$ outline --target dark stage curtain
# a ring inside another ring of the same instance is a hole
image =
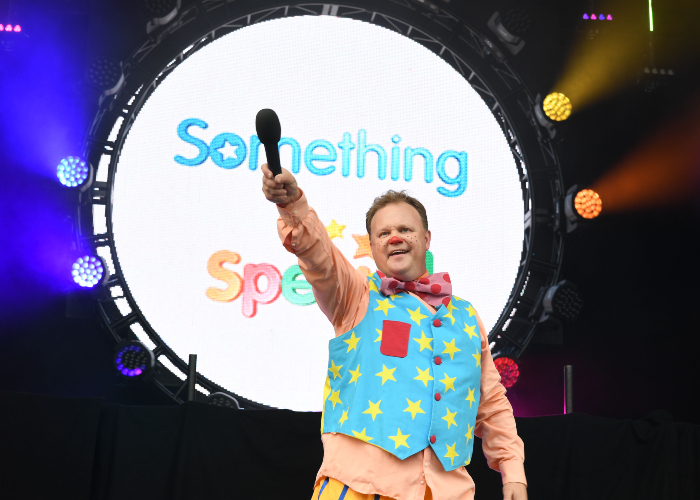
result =
[[[99,399],[60,398],[0,392],[0,499],[127,499],[169,500],[255,498],[310,500],[314,478],[322,458],[319,414],[277,410],[259,411],[226,409],[195,403],[169,407],[132,407],[102,403]],[[526,470],[529,483],[528,494],[531,500],[560,499],[661,499],[700,498],[700,426],[673,422],[669,414],[657,411],[640,420],[612,420],[580,414],[517,419],[518,430],[526,445]],[[488,469],[477,438],[473,463],[467,468],[477,484],[476,499],[502,499],[500,475]]]

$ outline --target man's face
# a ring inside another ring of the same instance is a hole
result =
[[[372,220],[370,240],[373,257],[379,270],[389,277],[393,277],[403,281],[409,281],[417,279],[426,271],[426,253],[430,246],[431,233],[424,230],[419,214],[415,208],[403,202],[389,204],[377,211]]]

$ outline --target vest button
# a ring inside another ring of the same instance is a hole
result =
[[[441,400],[441,396],[440,393],[436,393],[435,396],[434,395],[436,401],[440,401]]]
[[[440,327],[441,325],[441,321],[439,319],[435,319],[433,322],[433,325],[436,327]]]
[[[440,357],[438,356],[436,357],[435,357],[434,361],[436,365],[440,365],[442,362]]]
[[[437,436],[433,435],[430,438],[430,442],[434,444],[436,441],[436,437]]]

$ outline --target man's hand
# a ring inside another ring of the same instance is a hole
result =
[[[282,173],[273,178],[273,175],[266,162],[261,168],[263,172],[263,185],[262,189],[265,196],[268,201],[284,206],[292,203],[296,201],[302,196],[294,177],[288,170],[282,168]]]
[[[516,482],[510,482],[503,485],[503,496],[504,500],[527,500],[527,488],[525,484]]]

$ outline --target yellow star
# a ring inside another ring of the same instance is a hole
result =
[[[368,442],[373,439],[373,438],[366,435],[366,428],[365,428],[360,432],[358,432],[354,430],[352,430],[353,433],[356,438],[361,440],[365,442]]]
[[[416,377],[414,379],[422,381],[426,387],[429,380],[434,380],[434,378],[429,374],[429,370],[430,368],[423,370],[419,369],[421,368],[416,367],[419,373],[420,374]]]
[[[348,348],[346,352],[348,353],[352,350],[354,349],[356,351],[357,344],[361,338],[362,337],[355,337],[354,330],[351,334],[351,338],[349,339],[343,340],[344,342],[348,344]]]
[[[454,462],[454,458],[460,456],[456,453],[455,449],[456,445],[456,441],[452,446],[446,445],[448,450],[448,451],[444,457],[452,459],[451,460],[451,464],[455,463]]]
[[[371,248],[369,236],[368,234],[362,235],[356,235],[352,234],[353,237],[358,245],[358,248],[354,256],[355,259],[364,257],[368,257],[372,258]]]
[[[361,413],[365,414],[369,414],[372,415],[372,420],[374,421],[377,414],[381,414],[384,413],[380,410],[379,405],[381,404],[381,400],[380,400],[376,403],[374,403],[368,400],[369,404],[370,405],[368,409]]]
[[[393,374],[396,369],[396,367],[391,369],[388,369],[384,364],[383,366],[383,370],[380,372],[376,374],[376,376],[380,376],[382,379],[382,386],[387,380],[391,380],[396,381]]]
[[[391,298],[392,302],[397,298],[399,298],[402,296],[398,294],[393,294],[395,295],[390,295],[389,298]]]
[[[428,317],[428,316],[421,314],[420,310],[420,306],[419,305],[415,311],[413,311],[407,308],[408,313],[409,312],[411,319],[412,320],[416,322],[419,327],[420,325],[421,320]]]
[[[465,463],[465,465],[469,465],[471,460],[471,453],[470,453],[467,460],[463,463]]]
[[[443,316],[443,318],[450,318],[452,322],[453,326],[455,322],[455,319],[453,315],[451,309],[448,313]]]
[[[453,357],[455,353],[461,351],[461,349],[457,348],[455,345],[455,340],[454,337],[450,343],[443,341],[445,345],[445,350],[443,350],[441,354],[449,353],[451,360],[455,359]]]
[[[451,426],[452,425],[456,425],[457,427],[457,424],[454,419],[454,418],[457,413],[458,412],[450,412],[448,408],[446,408],[446,416],[442,417],[443,421],[444,419],[448,424],[448,430]]]
[[[411,402],[407,397],[406,399],[409,407],[402,411],[405,412],[410,412],[412,415],[412,420],[414,419],[417,413],[421,413],[425,414],[425,411],[424,411],[420,408],[421,400],[419,400],[416,402]]]
[[[378,329],[375,329],[378,334],[378,338],[373,342],[378,342],[382,341],[382,330]]]
[[[465,434],[466,439],[467,438],[466,443],[468,446],[469,441],[474,438],[472,432],[474,428],[469,424],[468,425],[468,430],[467,434]]]
[[[333,360],[331,360],[332,365],[328,370],[333,374],[334,378],[335,381],[336,377],[340,377],[342,380],[342,375],[340,375],[340,369],[343,365],[336,366]]]
[[[455,306],[454,306],[452,302],[452,300],[449,302],[446,307],[450,312],[450,313],[459,308]],[[453,297],[454,299],[459,300],[458,298],[454,297]]]
[[[453,295],[452,298],[452,300],[457,301],[462,301],[464,300],[455,295]]]
[[[469,306],[466,308],[464,309],[469,313],[469,317],[475,316],[476,312],[470,303]]]
[[[421,338],[413,338],[413,340],[419,343],[420,347],[420,351],[421,353],[424,348],[426,348],[431,351],[432,351],[432,346],[431,348],[430,342],[434,339],[432,338],[427,338],[422,330],[421,334]]]
[[[470,339],[475,336],[476,336],[480,335],[475,332],[476,326],[476,325],[469,327],[465,321],[465,327],[463,331],[468,334]]]
[[[325,227],[331,240],[336,237],[343,238],[342,232],[346,226],[337,224],[335,220],[332,220],[330,225]]]
[[[372,291],[373,291],[379,294],[380,292],[374,280],[370,278],[369,283],[369,290]]]
[[[476,354],[472,354],[473,357],[475,357],[476,363],[476,367],[479,367],[481,358],[480,352],[477,348]]]
[[[356,371],[350,370],[347,371],[352,374],[352,377],[348,384],[355,382],[355,385],[357,385],[357,381],[362,374],[358,371],[360,366],[359,363]]]
[[[332,395],[327,399],[332,402],[332,406],[334,410],[335,407],[336,402],[337,403],[339,404],[343,404],[339,397],[339,390],[337,391],[332,391]]]
[[[445,373],[444,375],[444,379],[440,380],[445,386],[444,392],[446,393],[449,389],[451,389],[455,392],[454,383],[455,379],[456,381],[456,377],[451,378]]]
[[[411,436],[409,435],[403,435],[400,430],[400,427],[397,432],[397,435],[393,436],[387,436],[395,442],[395,449],[401,446],[409,447],[407,443],[406,442],[407,438]]]
[[[470,402],[470,408],[472,407],[472,403],[476,402],[475,401],[474,394],[475,389],[469,388],[468,387],[469,393],[469,394],[467,398],[465,400]]]
[[[349,409],[347,410],[343,410],[342,415],[339,421],[341,428],[343,424],[348,418],[347,414],[349,410]]]
[[[389,298],[387,298],[383,300],[375,299],[378,305],[374,310],[376,311],[378,310],[383,311],[386,317],[388,314],[388,310],[392,308],[393,308],[397,307],[395,306],[389,302]]]

